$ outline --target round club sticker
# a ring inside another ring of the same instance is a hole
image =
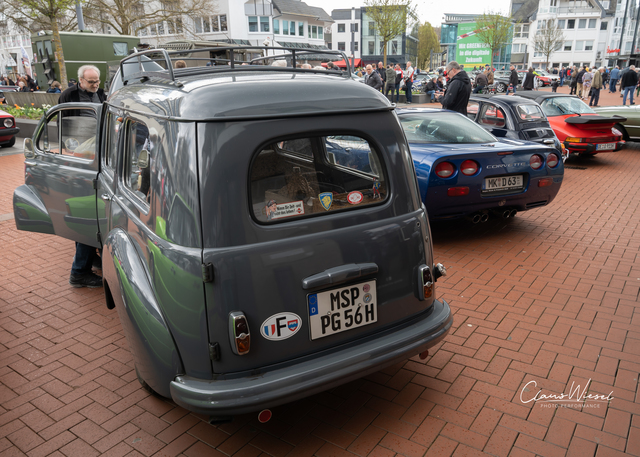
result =
[[[361,203],[363,200],[363,195],[361,192],[357,191],[353,191],[348,194],[347,198],[349,202],[350,203],[355,205]]]

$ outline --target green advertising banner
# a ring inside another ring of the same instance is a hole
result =
[[[472,70],[474,66],[478,67],[487,64],[491,65],[491,50],[485,44],[480,43],[476,34],[478,31],[477,25],[474,21],[473,23],[459,23],[458,28],[456,60],[459,64],[464,65],[464,69],[468,71]]]

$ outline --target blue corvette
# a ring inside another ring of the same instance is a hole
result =
[[[461,114],[442,109],[406,109],[397,111],[410,146],[419,184],[421,196],[427,209],[430,219],[449,219],[467,216],[475,223],[487,221],[491,215],[507,218],[515,216],[517,212],[547,205],[556,197],[563,179],[564,166],[559,153],[555,149],[531,142],[496,138],[481,127]]]

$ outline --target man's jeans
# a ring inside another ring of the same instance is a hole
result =
[[[96,248],[91,246],[76,242],[76,253],[73,262],[71,272],[72,275],[81,275],[86,274],[91,272],[92,268],[93,261],[96,256]]]
[[[611,79],[610,81],[610,85],[609,90],[610,92],[615,93],[616,91],[616,86],[618,79]]]
[[[623,97],[623,105],[626,105],[626,99],[629,94],[630,104],[634,103],[633,99],[634,95],[635,86],[628,86],[624,88]]]
[[[564,87],[563,86],[564,77],[561,76],[559,79],[560,79],[560,87]]]
[[[598,89],[592,88],[592,94],[590,99],[589,106],[591,106],[598,105],[600,92],[601,89]]]
[[[474,94],[478,93],[483,90],[485,86],[483,86],[477,85],[475,89],[473,91]]]
[[[399,83],[395,85],[396,98],[396,102],[397,104],[399,100],[400,88],[400,83]],[[393,95],[392,93],[392,97],[393,99]]]
[[[436,91],[434,90],[430,90],[425,92],[429,95],[430,95],[430,102],[433,103],[435,99],[435,95],[434,95]]]
[[[411,103],[412,101],[412,86],[413,82],[409,80],[407,80],[405,84],[406,84],[406,99],[407,103]]]

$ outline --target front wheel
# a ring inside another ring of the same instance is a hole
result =
[[[505,93],[507,89],[507,86],[503,83],[499,83],[496,87],[496,92],[499,93]]]

